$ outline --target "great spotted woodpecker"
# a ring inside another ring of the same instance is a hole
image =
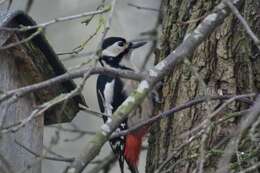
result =
[[[110,117],[127,97],[130,92],[131,85],[128,80],[122,79],[118,77],[112,77],[104,74],[98,75],[96,88],[97,92],[98,101],[101,112],[102,112],[109,116],[103,116],[104,122],[111,121]],[[110,144],[113,151],[119,159],[119,163],[120,167],[122,173],[124,172],[124,161],[126,161],[131,172],[132,173],[138,173],[137,166],[143,137],[147,131],[147,126],[141,129],[127,135],[126,137],[124,136],[110,140]],[[126,39],[119,37],[110,37],[105,39],[102,45],[102,55],[99,61],[102,66],[110,67],[118,69],[129,70],[133,70],[128,66],[122,65],[122,59],[128,59],[131,54],[132,50],[133,50],[142,46],[146,43],[144,42],[127,42]],[[134,123],[133,120],[134,118],[129,119],[120,124],[120,126],[115,130],[118,131],[125,130]],[[137,120],[138,116],[133,115]]]

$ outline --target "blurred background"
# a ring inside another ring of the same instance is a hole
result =
[[[113,15],[112,24],[107,36],[119,36],[124,37],[129,40],[138,38],[140,33],[153,29],[159,12],[153,11],[141,10],[128,5],[128,3],[158,9],[160,4],[160,0],[118,0]],[[45,34],[48,40],[56,52],[56,53],[69,52],[80,45],[92,35],[96,31],[99,21],[99,17],[95,17],[88,26],[81,23],[86,18],[55,24],[48,27]],[[29,13],[37,23],[45,22],[53,19],[57,17],[68,16],[90,11],[95,11],[100,4],[102,0],[35,0]],[[67,157],[73,157],[79,154],[83,146],[88,142],[91,137],[90,135],[85,135],[78,139],[77,138],[78,134],[67,132],[59,131],[55,128],[51,127],[45,127],[44,134],[44,145],[47,147],[52,145],[51,149],[57,153]],[[79,112],[75,119],[70,123],[60,125],[65,128],[71,128],[75,125],[82,130],[95,131],[99,129],[103,121],[84,112]],[[97,103],[95,87],[96,81],[96,76],[89,78],[85,86],[83,94],[88,105],[91,109],[99,111]],[[65,163],[44,160],[42,168],[44,173],[57,172],[61,172],[67,164]],[[135,51],[132,56],[133,63],[138,67],[142,62],[151,44],[147,44],[144,48]],[[64,61],[62,61],[68,69],[75,67],[88,60],[88,57],[72,58],[68,60],[63,56],[59,56]],[[90,52],[96,49],[101,36],[100,32],[87,44],[82,52]],[[26,1],[14,0],[11,10],[24,10],[25,8]],[[103,148],[99,156],[95,160],[101,159],[109,154],[111,150],[107,143]],[[146,151],[143,151],[141,156],[139,166],[140,172],[144,172]],[[118,173],[120,169],[117,162],[110,172]],[[149,67],[153,63],[152,58],[148,64]],[[92,165],[91,164],[84,172],[91,169]],[[106,1],[107,5],[112,1]],[[108,17],[106,13],[103,17]]]

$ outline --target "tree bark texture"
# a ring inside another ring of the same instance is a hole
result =
[[[15,173],[19,172],[34,173],[41,173],[41,160],[33,155],[29,152],[19,145],[20,144],[24,146],[34,152],[38,154],[42,154],[43,140],[43,116],[41,115],[28,123],[23,127],[17,131],[8,133],[1,134],[0,139],[0,173]],[[29,84],[26,78],[30,77],[24,75],[26,71],[22,62],[26,59],[21,50],[16,47],[8,50],[2,50],[0,53],[0,91],[4,92],[24,86]],[[26,96],[21,98],[16,102],[8,105],[9,101],[3,102],[0,106],[0,118],[2,121],[2,128],[9,127],[23,120],[30,115],[37,105],[35,95],[32,93]]]
[[[161,91],[163,102],[157,106],[157,111],[166,111],[173,107],[200,96],[209,95],[232,94],[242,94],[246,93],[259,92],[260,88],[260,53],[238,20],[234,15],[230,15],[221,26],[216,29],[214,33],[210,35],[188,59],[192,65],[183,62],[177,65],[170,76],[164,79],[164,85]],[[147,158],[146,172],[149,173],[155,172],[166,160],[170,160],[161,170],[168,172],[192,172],[198,170],[199,161],[200,157],[201,137],[195,140],[180,150],[177,149],[192,135],[183,135],[206,119],[209,110],[214,111],[218,106],[222,104],[220,101],[211,102],[200,104],[175,114],[169,118],[162,119],[161,121],[153,124],[149,140],[149,148]],[[162,60],[181,43],[185,36],[197,26],[202,18],[210,12],[220,1],[210,0],[164,0],[162,6],[162,30],[160,55],[157,60]],[[205,147],[207,158],[204,167],[204,172],[215,172],[217,162],[225,148],[225,144],[232,131],[236,129],[238,123],[241,117],[235,117],[217,125],[213,125],[208,134]],[[247,0],[238,8],[258,37],[260,37],[260,1],[256,0]],[[249,162],[252,162],[253,158],[258,160],[259,150],[255,150],[257,144],[253,143],[245,137],[239,149],[240,152],[244,152],[250,159],[242,161],[242,169],[250,166]],[[216,116],[217,119],[225,117],[229,113],[238,111],[248,108],[248,104],[237,101],[227,106],[225,110]],[[194,73],[194,69],[200,75],[207,87],[203,87]],[[231,170],[238,170],[237,159],[232,160]]]

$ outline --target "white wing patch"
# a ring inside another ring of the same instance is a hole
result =
[[[112,82],[106,83],[104,91],[104,100],[105,104],[104,102],[105,113],[110,116],[112,116],[112,112],[113,108],[112,104],[114,93],[114,86],[115,80],[110,81]]]

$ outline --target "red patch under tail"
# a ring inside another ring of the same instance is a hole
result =
[[[126,139],[126,143],[125,147],[124,156],[127,162],[132,173],[136,173],[137,167],[139,159],[140,152],[141,150],[142,140],[143,136],[147,133],[148,129],[147,127],[144,127],[140,129],[127,135]]]

